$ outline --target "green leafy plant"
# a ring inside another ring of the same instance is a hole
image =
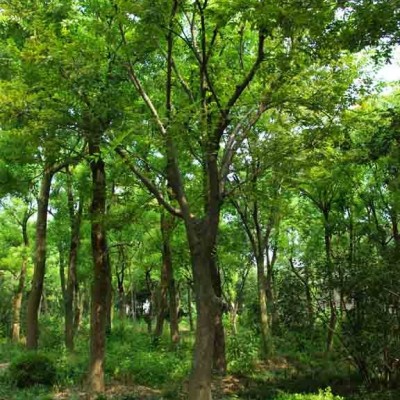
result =
[[[26,354],[22,355],[12,362],[9,368],[9,375],[11,382],[20,388],[29,387],[37,385],[41,385],[50,386],[54,384],[56,377],[56,368],[51,358],[44,354],[35,352],[27,352]]]
[[[318,393],[319,394],[282,394],[278,396],[276,400],[344,400],[344,398],[339,396],[336,396],[332,393],[330,388],[329,387],[324,390],[320,389]]]

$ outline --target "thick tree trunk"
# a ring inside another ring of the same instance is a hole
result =
[[[21,267],[18,284],[13,300],[13,315],[12,330],[11,335],[13,343],[18,343],[20,339],[20,330],[21,332],[20,323],[21,306],[22,304],[23,292],[25,285],[26,274],[28,261],[28,255],[27,253],[29,245],[29,239],[27,231],[27,226],[29,218],[29,214],[30,213],[26,212],[22,221],[22,232],[24,248],[24,252]]]
[[[77,306],[77,295],[76,291],[78,286],[77,279],[77,263],[80,240],[80,230],[83,207],[82,200],[79,201],[77,213],[74,212],[74,201],[72,192],[72,188],[69,188],[69,200],[70,220],[71,236],[69,256],[68,267],[68,273],[67,284],[65,292],[65,340],[66,348],[70,351],[74,351],[74,339],[75,327],[74,320],[76,313],[73,308]]]
[[[104,380],[104,364],[106,337],[107,313],[107,297],[109,293],[109,267],[107,257],[107,250],[106,233],[104,225],[104,219],[106,208],[106,181],[105,166],[103,161],[100,156],[100,150],[97,144],[89,143],[89,149],[90,155],[95,158],[90,163],[92,175],[91,236],[94,270],[91,292],[91,318],[90,341],[90,361],[88,379],[89,386],[92,392],[103,392],[105,387]]]
[[[257,257],[257,274],[258,296],[260,311],[260,321],[261,343],[261,349],[263,357],[267,357],[271,354],[272,350],[271,336],[270,329],[268,312],[266,290],[266,279],[264,269],[264,259],[263,255]]]
[[[189,382],[189,400],[211,400],[211,377],[213,361],[214,345],[215,336],[216,298],[212,285],[211,276],[209,270],[211,259],[200,249],[195,249],[192,259],[195,295],[196,297],[197,319],[195,338],[194,357],[192,371]]]
[[[36,235],[35,262],[31,289],[28,301],[27,314],[27,348],[31,350],[33,349],[37,349],[39,332],[38,325],[38,314],[42,295],[45,272],[46,258],[47,221],[47,215],[52,176],[54,175],[50,170],[46,168],[41,181],[39,196],[37,200],[37,212]]]
[[[213,365],[213,369],[220,374],[225,374],[227,366],[226,360],[225,349],[225,335],[223,323],[223,318],[222,307],[217,307],[215,314],[215,333],[214,346]],[[212,258],[210,265],[210,272],[214,291],[216,296],[220,299],[222,304],[222,291],[220,274],[215,257],[213,253]]]

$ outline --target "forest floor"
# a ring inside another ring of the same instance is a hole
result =
[[[347,360],[340,354],[335,354],[328,358],[321,352],[316,351],[312,346],[300,350],[277,343],[276,355],[266,363],[257,360],[258,351],[248,333],[244,332],[243,336],[227,337],[228,373],[224,378],[216,375],[213,380],[214,400],[242,399],[263,400],[400,400],[400,391],[373,389],[364,387]],[[193,337],[188,333],[182,336],[182,342],[179,348],[171,349],[167,335],[156,345],[142,327],[125,326],[116,328],[107,343],[106,372],[107,389],[104,395],[99,396],[94,400],[158,400],[165,399],[178,400],[187,398],[187,377],[190,370]],[[26,353],[25,347],[12,345],[5,340],[0,340],[0,400],[83,400],[89,398],[84,385],[88,359],[88,332],[83,331],[76,345],[76,352],[72,355],[66,353],[63,347],[61,327],[54,323],[47,326],[48,331],[43,330],[41,347],[43,352],[54,360],[57,371],[57,384],[51,388],[39,387],[20,389],[14,387],[8,374],[8,366],[22,354]],[[284,343],[294,343],[286,338]]]

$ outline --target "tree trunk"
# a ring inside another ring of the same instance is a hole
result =
[[[225,332],[224,332],[222,307],[217,307],[215,315],[215,333],[214,346],[213,365],[213,369],[220,374],[225,374],[227,366],[226,360],[225,349]],[[214,291],[216,296],[220,299],[222,304],[222,291],[220,273],[216,261],[216,256],[214,252],[210,264],[210,272]]]
[[[176,289],[175,281],[172,275],[169,280],[168,290],[169,294],[169,303],[170,325],[170,335],[172,343],[176,344],[180,342],[179,327],[179,316],[178,318],[179,305],[178,307],[179,300]]]
[[[329,306],[330,311],[330,315],[327,332],[326,348],[326,352],[331,352],[333,345],[333,340],[336,327],[337,317],[337,312],[334,300],[333,273],[333,267],[331,257],[331,230],[330,226],[329,217],[330,209],[328,208],[322,209],[324,220],[324,237],[325,247],[326,265],[328,280]]]
[[[175,283],[173,275],[172,256],[170,240],[173,228],[173,224],[174,220],[172,216],[166,215],[162,211],[160,224],[162,237],[162,258],[163,262],[162,266],[160,292],[159,310],[157,320],[157,324],[155,332],[155,336],[160,336],[162,332],[162,324],[163,326],[165,312],[167,308],[167,292],[169,296],[170,335],[172,343],[179,343],[179,329],[178,314],[177,297]]]
[[[37,200],[37,212],[36,235],[35,260],[34,271],[31,289],[28,301],[27,312],[27,348],[31,350],[37,349],[39,332],[38,325],[38,314],[42,295],[46,261],[47,219],[47,215],[52,176],[54,174],[47,168],[45,168],[41,182],[39,196]]]
[[[107,308],[106,306],[107,312],[106,330],[106,334],[108,337],[111,333],[112,329],[113,313],[114,309],[113,306],[113,302],[114,294],[112,284],[112,271],[110,259],[109,255],[107,253],[107,258],[106,256],[108,267],[109,272],[108,277],[108,282],[107,289],[108,287],[107,298]]]
[[[75,329],[74,318],[75,316],[74,309],[77,305],[77,295],[76,291],[78,286],[77,279],[77,263],[80,240],[80,230],[83,207],[82,199],[80,199],[78,209],[75,215],[74,210],[74,202],[72,190],[72,187],[68,187],[68,197],[70,217],[70,222],[71,236],[69,256],[68,267],[68,273],[67,284],[65,294],[65,340],[66,348],[70,351],[74,351],[74,337]]]
[[[84,307],[84,299],[85,293],[79,289],[79,285],[77,284],[74,291],[74,332],[76,333],[79,329],[81,325],[82,315]]]
[[[124,282],[126,266],[126,259],[124,249],[122,245],[119,250],[118,265],[120,268],[119,270],[116,266],[117,287],[118,295],[118,310],[119,318],[122,322],[124,320],[126,315],[125,304],[125,299]]]
[[[187,287],[187,297],[188,309],[189,327],[191,332],[195,331],[194,330],[193,316],[192,307],[192,299],[191,292],[192,290],[189,284]]]
[[[59,269],[60,283],[62,295],[62,298],[64,307],[65,307],[66,293],[65,271],[65,263],[63,247],[62,243],[59,243],[58,247],[59,257]]]
[[[237,301],[232,301],[230,307],[230,319],[232,330],[232,334],[235,335],[237,334],[237,318],[239,305]]]
[[[172,264],[170,247],[169,246],[169,241],[165,234],[165,218],[162,213],[161,220],[162,246],[162,262],[161,269],[160,286],[157,292],[157,313],[156,326],[154,332],[154,338],[160,338],[162,334],[167,306],[168,280],[168,269],[170,269]]]
[[[270,331],[273,332],[274,323],[277,321],[277,315],[276,311],[274,294],[273,285],[273,264],[272,266],[269,262],[267,268],[266,287],[267,309],[269,320]]]
[[[201,248],[195,248],[192,252],[192,260],[194,283],[194,289],[196,298],[197,320],[195,338],[194,357],[192,370],[189,382],[189,391],[188,396],[189,400],[211,400],[211,376],[213,360],[215,333],[216,302],[209,268],[211,260],[204,252]]]
[[[25,285],[26,274],[28,261],[28,255],[29,239],[27,231],[27,226],[30,214],[26,212],[22,221],[22,231],[24,250],[23,258],[22,262],[21,267],[17,289],[14,295],[13,302],[13,314],[12,331],[11,335],[13,343],[18,343],[20,339],[20,319],[22,300],[23,296],[23,292]]]
[[[267,304],[266,287],[266,279],[264,269],[264,259],[263,255],[257,257],[257,277],[258,293],[260,312],[260,321],[261,343],[261,349],[263,357],[267,358],[271,354],[272,348],[270,330],[268,312]]]
[[[90,341],[90,360],[88,380],[91,391],[96,393],[104,391],[105,386],[104,381],[104,364],[106,337],[107,313],[107,296],[109,292],[109,267],[107,257],[107,250],[106,233],[104,225],[104,219],[106,208],[106,181],[105,166],[100,154],[100,149],[98,143],[89,142],[89,153],[93,158],[90,164],[92,173],[91,235],[92,248],[94,267],[94,271],[91,292],[91,318]]]

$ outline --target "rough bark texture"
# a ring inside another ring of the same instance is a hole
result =
[[[40,185],[40,192],[37,201],[36,241],[34,271],[30,293],[28,301],[27,314],[27,348],[31,350],[33,349],[37,349],[39,332],[38,325],[38,314],[42,296],[45,272],[46,258],[47,221],[47,214],[51,184],[53,173],[48,169],[46,167]]]
[[[213,361],[215,330],[215,295],[212,287],[211,276],[209,272],[210,259],[205,257],[205,254],[195,249],[192,255],[194,282],[194,287],[196,298],[197,318],[197,322],[195,334],[195,340],[194,355],[192,371],[189,382],[189,400],[211,400],[211,376]]]
[[[74,319],[76,315],[76,311],[74,311],[74,306],[77,307],[77,289],[78,285],[77,278],[77,263],[80,240],[80,230],[83,207],[82,200],[79,201],[78,209],[76,214],[74,210],[74,200],[71,186],[69,184],[68,193],[69,212],[70,220],[71,238],[70,245],[68,267],[68,275],[65,293],[65,340],[66,348],[70,351],[74,351],[74,338],[75,328]]]
[[[94,158],[90,163],[92,174],[91,236],[94,270],[91,292],[92,299],[91,304],[90,354],[90,361],[88,379],[89,386],[92,392],[103,392],[105,387],[104,380],[104,363],[106,336],[107,312],[107,296],[109,292],[109,267],[107,257],[107,250],[106,233],[103,220],[105,215],[106,205],[106,181],[105,166],[103,161],[100,156],[100,150],[98,145],[91,143],[89,145],[89,152]]]
[[[13,315],[12,330],[11,335],[13,343],[18,343],[20,339],[20,317],[22,301],[25,284],[26,275],[28,259],[28,255],[25,254],[29,246],[29,238],[27,232],[27,225],[29,217],[29,214],[26,212],[22,221],[22,231],[24,248],[24,252],[19,278],[18,285],[14,295],[13,302]]]

